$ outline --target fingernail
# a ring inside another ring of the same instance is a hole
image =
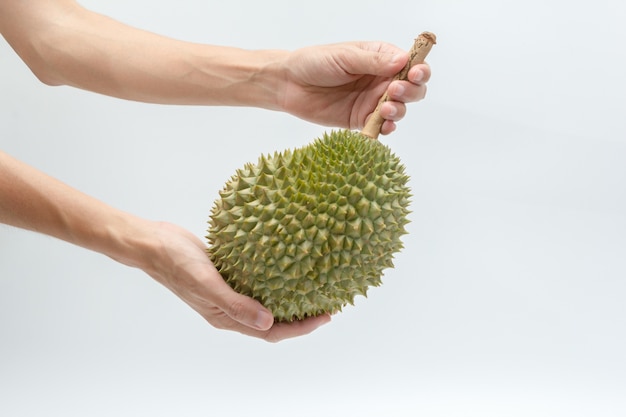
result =
[[[274,322],[274,317],[269,313],[265,310],[259,310],[257,314],[257,318],[253,326],[260,330],[266,330],[272,327],[272,326]]]

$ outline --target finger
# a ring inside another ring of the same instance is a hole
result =
[[[328,314],[324,314],[322,315],[292,322],[276,323],[274,325],[263,337],[266,341],[274,343],[290,338],[302,336],[312,332],[321,326],[330,322],[332,317]]]
[[[381,134],[383,135],[387,135],[395,131],[397,127],[395,123],[396,122],[394,122],[390,120],[385,120],[381,128]]]
[[[263,331],[254,329],[238,322],[225,315],[220,317],[212,316],[209,322],[218,329],[235,331],[245,335],[263,339],[271,343],[275,343],[287,339],[302,336],[312,332],[321,326],[330,322],[332,318],[327,314],[291,322],[284,322],[274,323],[270,329]]]
[[[407,103],[408,102],[413,102],[421,100],[425,97],[427,90],[426,84],[417,84],[407,81],[393,81],[387,89],[387,93],[390,99],[395,101]]]
[[[250,297],[235,292],[218,274],[219,278],[212,283],[213,292],[211,299],[212,303],[226,316],[231,320],[241,325],[255,330],[266,331],[271,328],[274,322],[273,316],[269,310],[256,300]],[[228,325],[227,328],[232,328],[232,325]],[[224,324],[228,321],[222,320]],[[212,321],[208,316],[207,320]],[[226,327],[223,323],[221,327]]]
[[[274,323],[274,318],[270,311],[261,305],[257,300],[238,294],[226,301],[223,311],[233,320],[245,326],[258,330],[265,331],[271,328]]]
[[[424,63],[425,64],[419,64],[412,67],[409,71],[407,75],[408,80],[412,82],[417,84],[422,83],[426,83],[430,80],[431,76],[431,69],[429,65]]]
[[[273,314],[258,301],[250,297],[241,294],[232,289],[224,280],[213,266],[214,273],[211,277],[211,285],[212,291],[207,306],[215,306],[206,308],[201,313],[209,323],[218,328],[228,330],[233,330],[248,335],[276,341],[309,333],[330,319],[320,318],[309,319],[298,322],[275,324]]]
[[[390,77],[396,74],[405,66],[408,61],[409,57],[406,52],[397,51],[393,52],[387,51],[375,51],[363,48],[353,48],[342,51],[336,58],[343,70],[350,74],[371,75]]]
[[[399,121],[405,116],[406,112],[406,105],[401,102],[388,101],[383,103],[380,109],[380,114],[384,119],[394,121]]]

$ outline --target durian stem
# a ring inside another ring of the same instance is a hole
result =
[[[415,65],[423,63],[426,57],[435,43],[436,45],[436,36],[432,33],[428,32],[424,32],[415,39],[413,46],[409,52],[410,58],[406,66],[395,76],[393,80],[408,80],[407,76],[410,69]],[[376,108],[360,133],[366,136],[377,139],[380,133],[381,128],[385,120],[380,114],[380,109],[383,103],[389,100],[389,96],[386,92],[380,99]]]

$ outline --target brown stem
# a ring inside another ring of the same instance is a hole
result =
[[[407,80],[409,70],[415,65],[423,63],[426,57],[435,43],[436,45],[436,36],[432,33],[428,32],[424,32],[415,39],[414,44],[409,53],[410,58],[406,66],[395,76],[393,80]],[[376,108],[360,133],[366,136],[377,139],[380,133],[381,128],[385,120],[380,114],[380,109],[383,103],[389,100],[389,96],[386,92],[380,99]]]

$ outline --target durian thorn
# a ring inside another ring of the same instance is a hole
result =
[[[416,39],[409,53],[410,58],[406,65],[392,80],[407,80],[409,69],[416,65],[423,63],[426,57],[435,43],[436,45],[436,37],[433,33],[427,32],[423,32]],[[373,139],[377,139],[380,133],[383,124],[385,120],[380,114],[380,110],[383,104],[390,99],[386,92],[379,101],[377,106],[374,111],[370,116],[361,132],[361,134],[369,137]]]

